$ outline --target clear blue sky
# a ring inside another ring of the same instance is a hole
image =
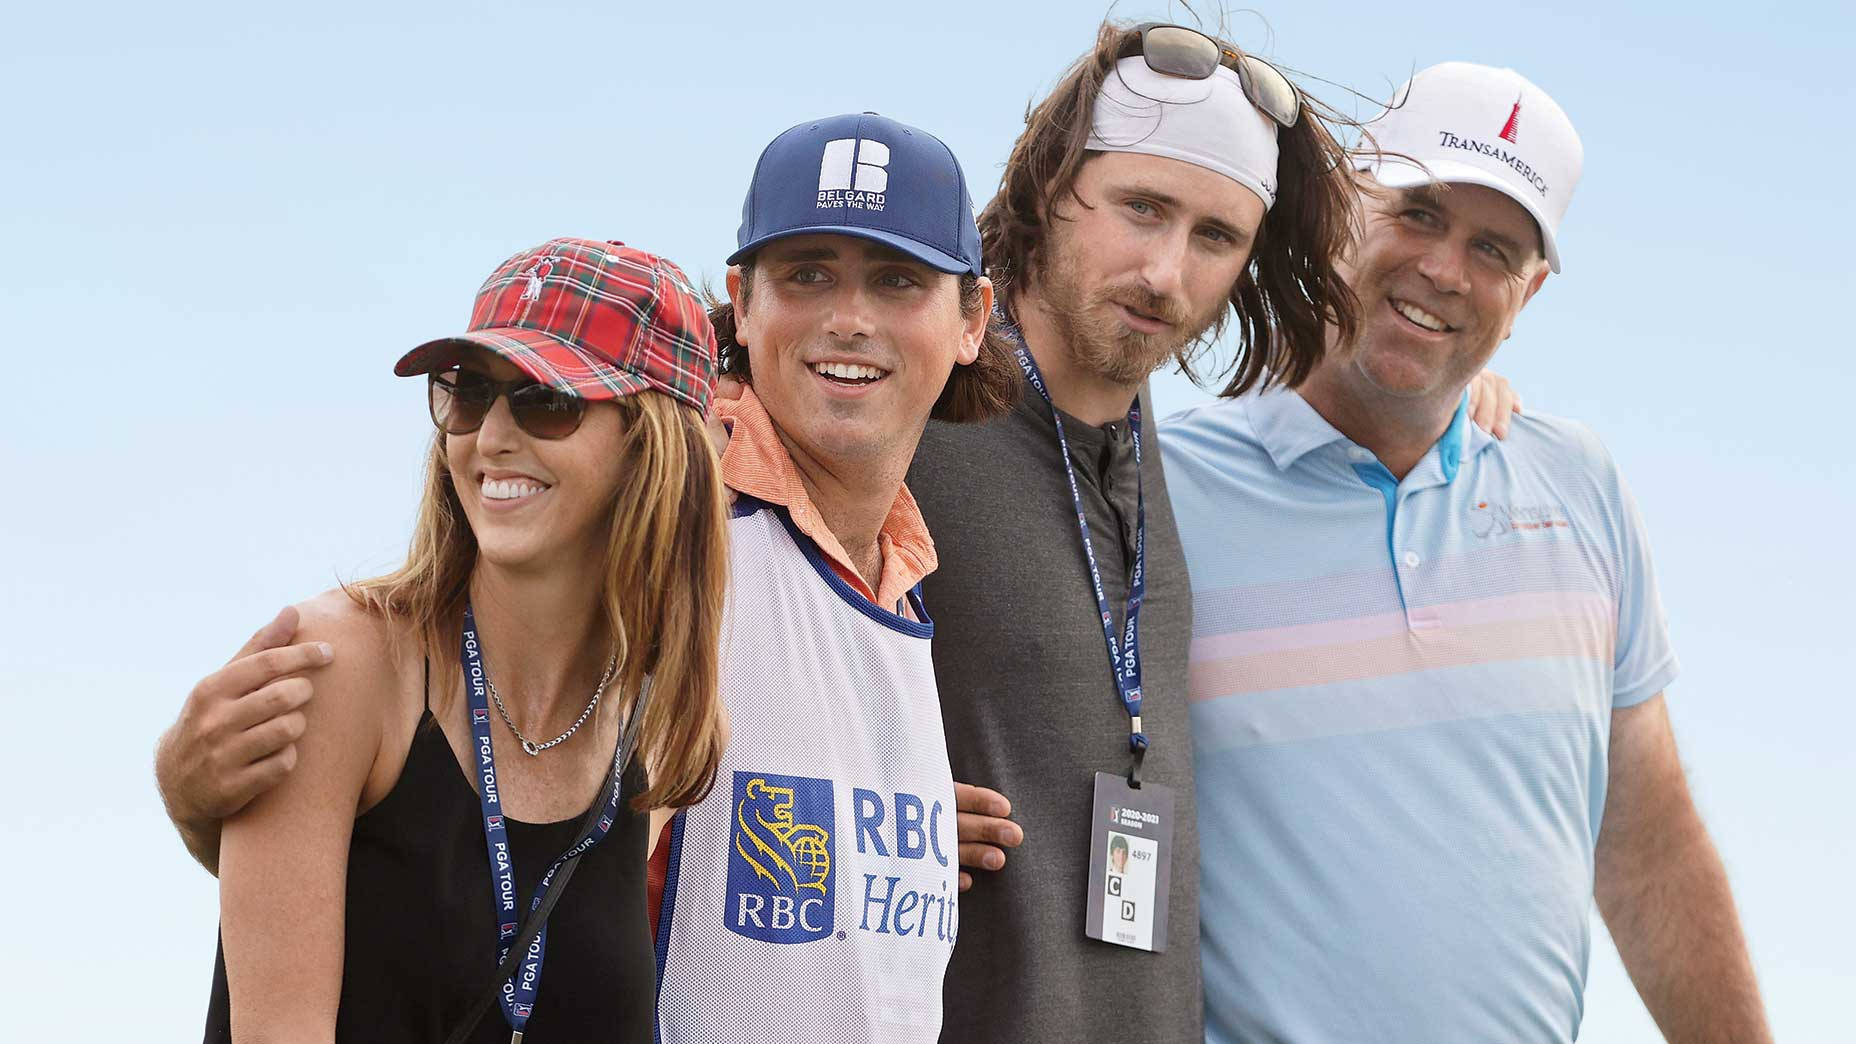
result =
[[[1,966],[18,995],[5,1024],[19,1039],[195,1039],[211,974],[217,892],[165,826],[150,780],[150,748],[188,689],[281,605],[394,562],[408,536],[427,424],[419,385],[388,373],[404,347],[463,326],[475,285],[506,254],[555,234],[617,238],[673,256],[693,274],[718,280],[758,149],[790,123],[867,108],[934,130],[963,158],[978,197],[989,196],[1025,108],[1089,42],[1100,7],[963,1],[928,5],[598,4],[34,5],[10,11],[0,49],[6,151],[0,172],[0,300],[13,385],[2,444],[19,473],[0,519],[0,687],[14,739],[4,821],[14,852],[15,942]],[[1583,133],[1588,167],[1561,234],[1565,273],[1551,278],[1496,361],[1534,408],[1588,420],[1607,440],[1641,499],[1685,671],[1670,703],[1699,802],[1725,852],[1780,1039],[1848,1040],[1856,876],[1847,605],[1856,583],[1849,434],[1856,208],[1849,203],[1856,20],[1847,5],[1379,4],[1295,0],[1231,18],[1231,33],[1259,53],[1378,98],[1416,67],[1457,58],[1515,67],[1553,94]],[[1604,1042],[1657,1039],[1603,935],[1595,946],[1585,1038]],[[1167,413],[1204,395],[1172,376],[1155,385]],[[1165,14],[1165,6],[1128,4],[1127,17]]]

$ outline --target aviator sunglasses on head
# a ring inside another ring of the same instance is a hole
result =
[[[478,431],[498,397],[507,395],[511,415],[521,430],[536,438],[551,440],[565,438],[577,430],[584,416],[585,400],[525,378],[497,382],[481,372],[455,368],[429,373],[429,407],[434,424],[445,434],[460,435]]]
[[[1153,72],[1188,79],[1209,79],[1221,64],[1235,71],[1248,100],[1284,128],[1294,126],[1299,116],[1300,94],[1283,73],[1265,61],[1222,46],[1210,36],[1196,30],[1176,25],[1147,23],[1138,27],[1141,36],[1124,47],[1121,58],[1139,53]]]

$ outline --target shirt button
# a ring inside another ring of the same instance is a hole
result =
[[[1403,562],[1406,567],[1414,569],[1420,565],[1421,559],[1419,555],[1414,551],[1407,551],[1403,556]]]
[[[1363,462],[1373,460],[1373,455],[1371,451],[1363,447],[1355,447],[1349,449],[1349,457],[1354,460]]]

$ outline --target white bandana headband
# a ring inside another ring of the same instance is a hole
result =
[[[1258,195],[1268,209],[1275,202],[1278,158],[1277,125],[1250,102],[1235,71],[1220,65],[1209,79],[1193,80],[1153,72],[1140,55],[1121,59],[1097,93],[1088,148],[1099,151],[1145,154],[1181,160],[1226,176]]]

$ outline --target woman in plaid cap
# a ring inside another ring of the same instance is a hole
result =
[[[724,741],[716,662],[726,574],[726,495],[702,422],[715,376],[714,336],[697,294],[671,262],[618,244],[561,238],[506,260],[480,289],[469,332],[421,345],[398,362],[398,375],[427,375],[436,437],[409,557],[399,571],[332,591],[301,606],[298,645],[232,665],[303,674],[273,682],[253,700],[304,701],[312,683],[322,696],[266,726],[292,733],[281,782],[225,821],[221,843],[222,959],[216,974],[206,1038],[452,1040],[475,1008],[482,1016],[461,1040],[648,1040],[653,1032],[654,958],[645,919],[645,865],[652,818],[697,801],[711,788]],[[515,956],[513,975],[496,984],[498,964],[525,938],[532,907],[559,877],[573,876],[534,943]]]

